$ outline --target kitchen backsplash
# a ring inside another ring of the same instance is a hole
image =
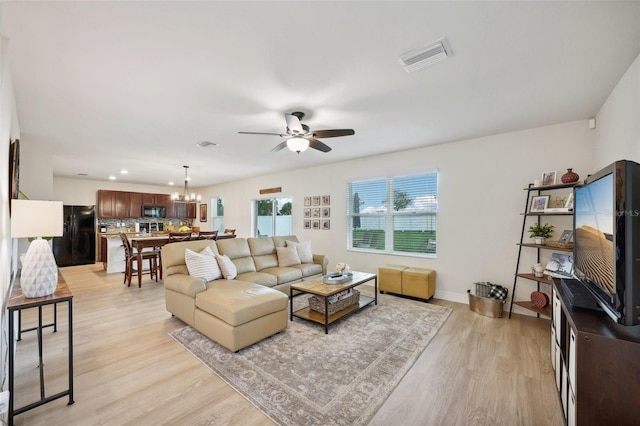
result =
[[[144,232],[144,229],[153,229],[155,224],[158,224],[158,229],[162,224],[162,228],[166,230],[169,225],[173,225],[176,229],[184,225],[192,227],[192,220],[188,219],[157,219],[142,218],[138,219],[100,219],[98,222],[97,232],[101,233],[102,228],[106,226],[106,233],[123,232],[138,232],[136,228],[136,222],[140,230],[139,232]],[[152,226],[146,226],[140,224],[148,224]]]

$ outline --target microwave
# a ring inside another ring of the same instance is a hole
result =
[[[166,208],[163,206],[142,206],[142,217],[157,218],[165,218],[166,216]]]

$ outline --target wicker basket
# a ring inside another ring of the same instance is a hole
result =
[[[360,293],[357,289],[353,289],[353,293],[349,296],[334,303],[328,305],[328,312],[330,315],[334,313],[344,309],[350,306],[359,302]],[[324,299],[320,297],[313,296],[308,299],[309,301],[309,307],[313,310],[325,314],[325,304]]]
[[[557,241],[549,241],[547,240],[545,245],[556,248],[570,249],[574,247],[572,242],[568,243],[564,243]]]
[[[482,283],[474,283],[475,291],[468,290],[469,296],[469,309],[484,316],[495,318],[500,318],[502,317],[504,301],[487,297],[492,286]]]

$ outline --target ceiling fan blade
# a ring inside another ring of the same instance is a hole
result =
[[[298,117],[294,115],[290,114],[285,114],[285,117],[288,129],[292,131],[293,132],[304,133],[304,130],[302,125]]]
[[[246,132],[240,131],[239,134],[244,134],[263,135],[274,135],[282,137],[286,136],[288,135],[278,133],[274,133],[256,132]]]
[[[281,150],[286,147],[287,147],[287,141],[283,141],[272,149],[271,152],[277,152]]]
[[[309,141],[309,147],[326,153],[332,150],[332,148],[320,141],[316,139],[312,138],[307,138]]]
[[[313,137],[320,138],[326,138],[335,137],[355,135],[355,131],[352,129],[333,129],[331,130],[317,130],[313,132]]]

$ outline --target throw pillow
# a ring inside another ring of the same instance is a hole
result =
[[[289,240],[286,240],[287,247],[295,247],[296,249],[301,263],[313,263],[313,256],[311,248],[311,241],[298,242],[294,242]]]
[[[230,280],[236,278],[237,274],[237,269],[235,265],[227,255],[223,255],[215,254],[215,258],[217,261],[223,274],[224,278]]]
[[[298,253],[295,247],[276,247],[277,252],[278,264],[279,267],[284,267],[301,264],[300,257],[299,259]]]
[[[221,278],[222,274],[213,252],[210,247],[207,247],[199,253],[198,253],[189,249],[185,249],[185,261],[190,275],[199,278],[209,281]]]

